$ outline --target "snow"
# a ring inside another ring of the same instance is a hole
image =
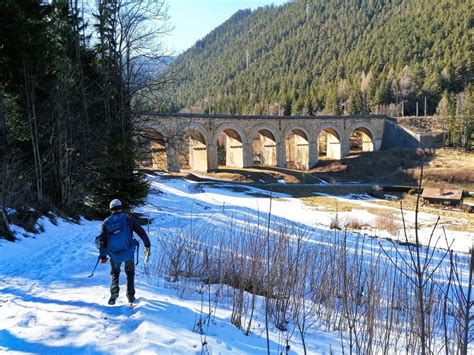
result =
[[[266,352],[266,339],[261,313],[249,337],[230,323],[231,308],[223,302],[216,305],[210,321],[201,335],[196,329],[196,320],[203,316],[203,292],[199,292],[199,284],[192,286],[190,292],[180,298],[173,284],[151,271],[151,265],[144,266],[142,259],[137,267],[136,284],[138,305],[130,309],[126,304],[123,270],[121,276],[121,295],[116,306],[107,306],[110,284],[109,265],[99,265],[93,278],[88,277],[97,259],[94,241],[100,230],[100,222],[83,220],[78,225],[59,219],[54,223],[44,217],[39,222],[44,229],[43,233],[32,235],[15,226],[13,228],[19,238],[19,242],[11,243],[0,239],[0,353],[64,353],[117,354],[128,353],[151,354],[187,354],[208,352],[215,354],[253,354]],[[157,254],[157,238],[164,233],[192,223],[204,222],[222,229],[234,220],[265,219],[271,206],[272,219],[289,221],[303,225],[315,231],[326,230],[336,214],[308,206],[284,194],[272,193],[272,200],[268,191],[240,186],[240,192],[234,188],[238,185],[212,184],[201,184],[180,179],[165,179],[150,176],[151,191],[146,204],[136,210],[150,217],[150,225],[146,226],[152,242],[152,261]],[[306,340],[309,352],[313,354],[339,353],[340,349],[340,332],[325,332],[315,328],[309,333]],[[472,235],[464,232],[451,233],[457,250],[466,251],[472,243]],[[341,218],[356,217],[368,223],[373,222],[374,216],[362,209],[339,214]],[[277,329],[270,329],[271,352],[276,353],[281,343]],[[294,336],[291,341],[290,354],[304,353],[298,338]],[[367,207],[371,203],[347,195],[343,198]],[[434,216],[424,215],[420,218],[427,223],[433,221]],[[420,229],[424,241],[431,230]]]
[[[131,309],[127,306],[122,283],[122,294],[116,306],[107,306],[109,280],[108,267],[100,264],[94,277],[88,278],[97,256],[93,240],[99,229],[99,223],[82,220],[79,226],[59,220],[57,226],[42,220],[46,232],[34,238],[22,238],[16,243],[0,242],[0,266],[2,282],[0,286],[0,352],[43,353],[127,353],[154,354],[183,353],[201,353],[202,335],[192,331],[197,316],[200,312],[201,302],[197,296],[186,300],[177,298],[175,290],[159,285],[153,285],[143,273],[143,265],[138,265],[136,282],[138,305]],[[208,347],[214,354],[223,354],[233,351],[240,353],[260,353],[266,351],[266,341],[260,334],[247,336],[229,323],[230,311],[224,307],[217,309],[207,336]],[[322,334],[327,342],[312,347],[328,353],[330,345],[337,347],[335,338]],[[276,348],[273,339],[272,346]]]
[[[20,240],[15,243],[0,241],[0,352],[37,353],[104,353],[177,354],[202,353],[203,335],[192,331],[202,306],[199,295],[182,299],[160,278],[150,282],[150,276],[145,276],[142,262],[137,266],[136,284],[138,305],[131,309],[127,306],[124,291],[124,271],[121,275],[121,295],[116,306],[108,306],[109,288],[109,266],[99,265],[94,277],[88,277],[97,259],[94,239],[100,230],[100,222],[81,220],[79,224],[74,224],[58,219],[56,225],[46,219],[40,219],[40,223],[46,231],[34,236],[13,225]],[[266,340],[262,330],[246,336],[229,322],[231,310],[222,306],[217,308],[206,336],[207,346],[214,354],[226,354],[230,352],[253,354],[266,352]],[[158,184],[167,194],[150,194],[149,202],[141,209],[156,218],[158,224],[152,224],[152,230],[175,224],[176,219],[199,209],[199,199],[189,205],[184,204],[183,198],[202,196],[195,188],[195,184],[178,180]],[[338,348],[337,335],[318,332],[308,346],[315,353],[329,353],[331,347]],[[249,201],[254,199],[237,197],[240,195],[227,190],[228,198],[227,203]],[[215,192],[205,193],[203,200],[215,205],[218,197],[217,189],[210,189]],[[271,338],[271,348],[277,350],[278,333],[273,332]],[[301,346],[296,343],[292,345],[293,353],[302,353]]]

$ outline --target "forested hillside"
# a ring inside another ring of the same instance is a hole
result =
[[[28,0],[0,0],[0,218],[0,235],[8,234],[6,212],[8,208],[44,211],[65,211],[69,214],[84,213],[85,204],[98,214],[107,210],[111,198],[120,197],[128,206],[140,203],[147,194],[147,185],[144,179],[135,169],[136,147],[134,136],[133,112],[139,99],[138,92],[151,84],[147,80],[147,74],[138,65],[145,55],[149,58],[162,54],[154,51],[153,40],[163,28],[163,1],[149,0],[101,0],[89,4],[91,8],[83,8],[84,3],[77,0],[32,1]],[[148,21],[154,21],[154,27],[148,26]]]
[[[463,109],[467,92],[471,92],[474,73],[473,53],[474,33],[474,1],[459,0],[296,0],[278,7],[270,6],[251,11],[242,9],[175,60],[174,69],[180,72],[182,77],[167,106],[160,108],[171,110],[188,109],[194,112],[258,114],[312,115],[320,112],[357,114],[373,112],[400,115],[402,110],[405,115],[416,114],[416,101],[420,115],[424,113],[426,97],[426,114],[433,114],[436,110]]]

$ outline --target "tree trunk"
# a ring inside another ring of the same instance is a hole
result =
[[[5,116],[3,106],[3,98],[0,93],[0,166],[5,159],[7,146],[7,137],[6,133]]]
[[[27,106],[28,117],[30,132],[30,136],[34,157],[37,191],[37,200],[41,201],[43,198],[43,174],[42,161],[39,146],[39,138],[38,119],[36,110],[35,95],[32,76],[30,72],[29,67],[24,60],[23,64],[24,72],[25,90],[26,108]]]

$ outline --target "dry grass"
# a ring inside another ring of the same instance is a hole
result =
[[[337,200],[333,197],[327,196],[312,196],[310,197],[302,197],[301,200],[307,205],[315,207],[318,209],[323,209],[329,212],[349,212],[355,209],[360,209],[360,206],[354,203],[343,201]]]
[[[346,228],[354,230],[361,230],[369,225],[363,222],[358,218],[353,216],[347,219],[345,224]]]
[[[449,229],[457,231],[468,232],[474,232],[474,213],[466,213],[460,210],[447,208],[448,207],[439,208],[432,206],[424,205],[420,205],[418,210],[422,213],[426,213],[441,217],[440,223],[443,225],[449,225]],[[404,195],[401,201],[403,205],[404,210],[409,211],[414,211],[416,206],[416,196],[408,195]],[[400,201],[374,200],[372,204],[391,207],[399,209],[400,207]],[[471,199],[466,199],[467,203]]]
[[[429,161],[424,168],[423,176],[424,186],[440,186],[454,188],[462,188],[466,190],[474,190],[474,154],[456,150],[454,149],[440,149],[435,152],[433,159]],[[419,179],[420,169],[413,169],[406,172],[409,174],[415,179]]]
[[[391,235],[397,235],[401,228],[401,224],[398,221],[394,212],[388,211],[381,211],[377,216],[375,220],[375,227],[380,230],[384,230],[388,231]]]
[[[370,192],[370,187],[364,186],[334,186],[328,185],[300,186],[283,185],[272,186],[268,188],[275,192],[286,193],[298,198],[302,198],[306,197],[311,198],[319,193],[337,196],[342,196],[350,194],[362,194]],[[323,196],[317,196],[318,198]]]
[[[327,181],[356,181],[378,183],[409,184],[415,185],[416,181],[412,176],[406,173],[406,169],[415,169],[420,163],[422,159],[428,160],[432,158],[432,152],[422,150],[395,149],[383,151],[354,153],[347,157],[341,160],[335,160],[321,159],[317,166],[309,172]]]
[[[375,228],[386,230],[395,235],[401,227],[400,220],[400,201],[378,200],[369,200],[370,206],[364,206],[354,202],[337,200],[333,197],[329,196],[308,196],[300,198],[306,205],[311,206],[319,210],[323,210],[329,212],[349,212],[353,210],[363,210],[376,216]],[[474,214],[470,214],[457,210],[436,208],[431,206],[419,206],[420,212],[430,214],[441,217],[440,224],[448,226],[451,230],[467,232],[474,232]],[[401,200],[404,211],[414,211],[416,203],[416,196],[404,195]],[[357,230],[357,221],[354,221],[354,226],[349,228]],[[348,220],[344,222],[349,225],[353,222]],[[393,209],[387,211],[385,207],[390,207]],[[340,221],[341,228],[345,224]],[[423,222],[419,224],[423,227]]]
[[[416,186],[418,181],[421,162],[424,161],[424,186],[443,186],[474,191],[474,154],[450,149],[427,150],[394,149],[384,151],[355,153],[341,160],[332,160],[325,158],[321,158],[317,166],[307,173],[295,170],[261,166],[243,169],[228,167],[221,167],[216,172],[208,173],[195,173],[199,177],[203,178],[207,176],[224,180],[246,183],[275,183],[281,179],[288,184],[296,184],[303,183],[308,184],[319,183],[321,179],[332,183],[352,181],[357,181],[378,184],[387,184]]]
[[[328,181],[334,182],[339,181],[359,181],[364,182],[392,184],[398,185],[405,184],[416,186],[418,181],[421,161],[424,161],[424,186],[443,186],[474,191],[474,154],[451,149],[425,150],[394,149],[384,151],[360,153],[353,154],[339,161],[335,160],[321,159],[317,167],[313,168],[310,172],[314,175]]]

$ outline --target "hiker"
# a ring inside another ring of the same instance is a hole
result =
[[[121,264],[125,262],[125,272],[127,276],[127,291],[126,296],[131,305],[135,300],[135,294],[134,279],[135,271],[134,254],[139,242],[133,238],[133,231],[141,238],[145,246],[145,259],[148,259],[150,255],[150,241],[145,231],[140,225],[136,219],[123,211],[121,200],[115,199],[110,202],[110,206],[111,215],[103,221],[101,233],[99,237],[99,244],[100,260],[103,265],[107,262],[107,254],[110,258],[111,266],[111,286],[110,288],[111,296],[108,302],[109,305],[114,305],[119,295],[119,277],[121,269]]]

